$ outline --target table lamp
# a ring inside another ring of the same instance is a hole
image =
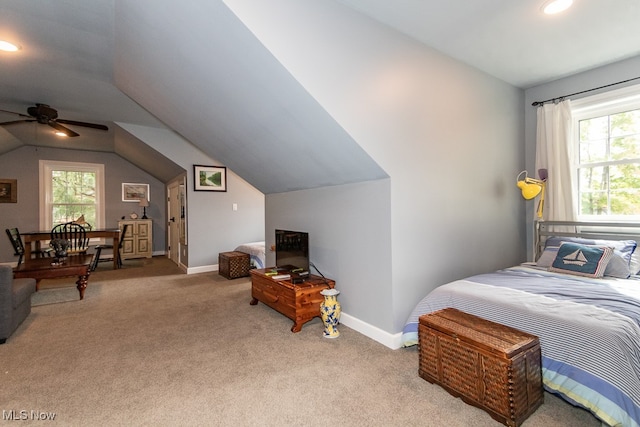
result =
[[[143,214],[142,219],[147,219],[146,212],[146,207],[150,206],[149,205],[149,203],[147,199],[145,198],[141,199],[140,198],[139,205],[141,207],[143,207]]]
[[[547,169],[540,169],[539,172],[541,179],[529,178],[526,170],[522,171],[517,178],[517,187],[521,189],[523,198],[526,200],[530,200],[540,195],[540,200],[538,206],[537,215],[539,219],[542,219],[543,214],[545,190],[547,175],[548,177]]]

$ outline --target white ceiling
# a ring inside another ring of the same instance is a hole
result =
[[[114,58],[118,52],[114,30],[127,16],[127,10],[145,1],[107,0],[56,0],[1,0],[0,5],[0,38],[15,41],[23,47],[17,54],[0,52],[0,109],[26,114],[27,107],[37,103],[46,103],[57,109],[61,118],[107,124],[111,129],[108,133],[72,126],[82,136],[62,141],[53,137],[47,126],[34,123],[0,127],[0,154],[26,143],[117,152],[118,140],[122,135],[114,121],[163,128],[163,123],[114,86]],[[573,8],[559,16],[547,17],[540,13],[541,0],[331,0],[353,8],[419,41],[514,85],[525,88],[640,54],[640,0],[575,0]],[[195,34],[193,22],[199,10],[211,12],[208,27],[221,52],[225,54],[233,49],[221,30],[225,24],[235,32],[246,31],[247,35],[233,36],[243,42],[249,33],[219,9],[225,8],[223,0],[195,0],[172,10],[171,26],[156,28],[177,35]],[[216,111],[185,111],[190,105],[173,106],[194,122],[189,130],[205,139],[209,129],[196,130],[198,116]],[[218,72],[218,88],[239,86],[238,74]],[[150,78],[156,71],[144,55],[136,55],[136,68],[147,68]],[[162,13],[162,7],[149,0],[142,13],[150,17]],[[291,129],[285,132],[276,125],[270,130],[274,140],[288,141]],[[0,122],[16,120],[16,115],[0,113]],[[330,122],[326,114],[316,120],[318,127]],[[161,102],[156,102],[158,117],[166,112]],[[229,57],[240,65],[243,51]],[[268,68],[279,74],[276,64],[269,63]],[[335,130],[331,130],[339,138],[349,139]],[[253,57],[263,60],[266,55],[259,53]],[[247,41],[252,47],[258,49],[260,45]],[[317,105],[308,108],[308,112],[317,110]],[[305,149],[313,150],[314,140]],[[153,28],[153,18],[146,28]],[[197,66],[197,61],[189,61],[191,66]],[[221,116],[211,120],[228,120]],[[139,28],[145,28],[145,22],[140,22]]]
[[[471,65],[518,87],[527,88],[638,55],[640,51],[640,0],[575,0],[571,8],[557,15],[549,16],[542,13],[541,8],[546,0],[448,0],[444,1],[406,0],[334,0],[351,7],[416,39],[448,55]]]

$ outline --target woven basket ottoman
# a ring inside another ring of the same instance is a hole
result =
[[[496,420],[508,426],[518,426],[542,404],[544,398],[542,384],[540,341],[536,336],[451,308],[447,308],[419,317],[419,375],[427,381],[440,385],[451,394],[470,404],[486,411]]]
[[[249,276],[250,262],[250,257],[247,253],[236,251],[226,252],[219,253],[218,263],[220,275],[228,279],[232,279]]]

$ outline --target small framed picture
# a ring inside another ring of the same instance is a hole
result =
[[[0,203],[17,203],[17,179],[0,179]]]
[[[149,184],[135,183],[122,183],[122,201],[133,202],[138,202],[142,199],[147,199],[149,202]]]
[[[226,167],[214,166],[194,165],[194,191],[208,191],[227,192],[227,186]]]

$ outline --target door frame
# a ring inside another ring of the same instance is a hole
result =
[[[176,180],[167,184],[167,212],[168,254],[168,258],[179,266],[184,266],[186,259],[186,223],[187,219],[186,210],[186,198],[185,185],[186,175],[180,180]]]

